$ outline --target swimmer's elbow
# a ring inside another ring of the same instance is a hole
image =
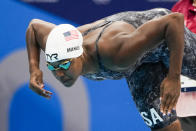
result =
[[[31,32],[35,32],[35,28],[34,28],[37,23],[38,23],[39,19],[32,19],[29,23],[29,24],[26,31],[26,36],[28,36],[28,33]]]
[[[33,49],[31,48],[36,48],[38,51],[40,48],[40,46],[37,42],[36,35],[35,37],[36,33],[36,30],[34,29],[34,25],[36,21],[34,18],[33,20],[30,21],[32,22],[30,22],[28,27],[26,31],[26,43],[28,51],[31,51]]]
[[[172,13],[171,16],[172,18],[178,21],[180,20],[184,20],[184,15],[182,13],[174,12],[176,13]]]
[[[29,23],[29,27],[31,26],[35,26],[33,25],[40,23],[41,20],[39,19],[32,19]]]
[[[31,20],[26,30],[26,43],[29,44],[27,43],[31,44],[32,42],[32,38],[35,38],[35,30],[33,24],[34,26],[35,20],[33,20],[35,19]],[[30,39],[31,42],[29,42]]]
[[[180,13],[174,12],[176,13],[172,13],[169,18],[169,24],[179,24],[183,26],[184,26],[184,15],[181,13]]]

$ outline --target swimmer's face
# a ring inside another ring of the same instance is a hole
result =
[[[69,87],[73,85],[79,76],[82,70],[82,66],[80,62],[79,62],[77,58],[76,58],[72,60],[69,69],[65,70],[66,69],[61,68],[55,71],[52,71],[53,75],[57,78],[56,79],[60,81],[64,86]],[[55,67],[59,67],[59,66],[64,60],[60,61],[56,62],[50,64]]]

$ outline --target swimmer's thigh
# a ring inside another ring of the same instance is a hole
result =
[[[129,84],[130,90],[138,110],[140,114],[147,126],[149,126],[152,130],[163,129],[165,128],[177,120],[176,111],[172,110],[171,114],[170,115],[166,115],[164,116],[160,111],[160,85],[163,79],[166,77],[168,70],[161,62],[157,62],[159,63],[149,63],[143,64],[136,69],[131,75],[127,75],[127,83]]]

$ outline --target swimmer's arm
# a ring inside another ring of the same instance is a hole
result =
[[[152,20],[144,24],[131,33],[129,33],[122,35],[117,36],[114,41],[118,43],[118,47],[114,52],[113,54],[114,58],[114,63],[121,67],[125,69],[130,67],[130,65],[134,64],[145,52],[157,47],[159,43],[163,40],[166,40],[167,43],[170,51],[170,57],[175,61],[173,62],[177,64],[170,63],[170,67],[172,66],[171,70],[170,71],[170,76],[174,77],[176,76],[180,76],[181,70],[182,60],[184,45],[184,30],[183,15],[179,13],[172,13],[172,14],[164,16],[158,19],[154,20]],[[178,62],[179,66],[177,69],[176,67]],[[176,58],[174,59],[173,57],[175,54]]]
[[[28,55],[29,64],[30,80],[30,88],[37,93],[45,97],[50,97],[51,92],[47,91],[43,88],[44,86],[42,78],[42,72],[39,68],[40,56],[40,52],[41,48],[44,52],[45,48],[46,40],[48,35],[51,30],[55,25],[41,20],[35,19],[33,19],[30,23],[27,29],[26,34],[26,43]]]
[[[46,40],[47,40],[48,35],[52,29],[53,29],[55,25],[51,23],[46,22],[38,19],[33,19],[30,23],[27,29],[26,34],[26,42],[28,54],[30,69],[30,73],[33,69],[37,68],[37,69],[39,68],[39,64],[40,50],[43,49],[41,50],[45,51]]]
[[[175,108],[178,98],[180,94],[180,78],[182,63],[183,54],[184,46],[184,19],[182,14],[176,13],[172,13],[172,14],[165,16],[162,17],[158,19],[150,21],[144,24],[137,29],[137,30],[130,34],[120,36],[119,41],[120,45],[114,56],[114,60],[116,64],[117,64],[122,68],[127,68],[131,65],[147,51],[149,51],[159,45],[157,45],[161,40],[165,39],[168,45],[168,47],[170,51],[170,63],[168,75],[164,80],[161,85],[161,89],[160,93],[162,99],[161,104],[161,109],[165,114],[168,109],[170,113],[172,108]]]

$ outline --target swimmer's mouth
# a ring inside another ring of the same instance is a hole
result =
[[[65,84],[66,83],[67,83],[72,79],[65,79],[67,80],[61,79],[60,81]]]

